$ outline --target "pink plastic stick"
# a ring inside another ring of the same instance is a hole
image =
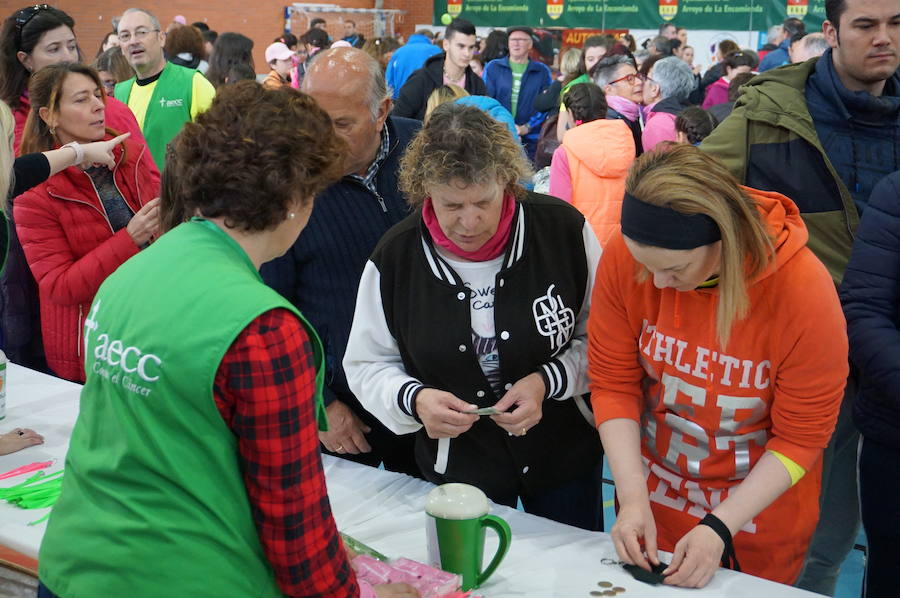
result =
[[[0,480],[9,478],[28,473],[51,466],[54,461],[47,461],[45,462],[37,462],[8,471],[0,475]]]

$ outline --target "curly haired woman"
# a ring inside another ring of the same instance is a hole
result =
[[[526,511],[591,530],[601,528],[600,471],[601,447],[581,395],[586,390],[586,328],[590,294],[600,249],[590,225],[575,208],[558,199],[524,192],[518,183],[529,169],[520,147],[506,127],[478,108],[451,103],[438,106],[407,150],[401,166],[401,188],[416,211],[385,234],[367,264],[362,277],[344,367],[352,390],[367,409],[397,434],[416,432],[416,460],[426,479],[434,483],[463,482],[480,487],[494,502],[514,506],[520,498]],[[471,152],[472,147],[491,148],[484,152]]]

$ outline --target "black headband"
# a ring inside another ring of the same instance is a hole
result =
[[[688,250],[713,243],[721,239],[720,229],[712,218],[704,214],[685,214],[667,207],[656,206],[642,201],[626,192],[622,206],[621,221],[621,228],[623,235],[639,243],[656,247],[677,250]]]

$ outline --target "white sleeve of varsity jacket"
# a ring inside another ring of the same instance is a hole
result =
[[[563,400],[584,394],[588,392],[587,324],[590,311],[592,291],[595,282],[596,272],[602,250],[598,240],[590,224],[585,220],[582,232],[588,271],[584,300],[577,315],[572,339],[567,349],[540,367],[547,389],[547,399]]]
[[[397,342],[389,330],[384,313],[380,285],[380,273],[372,261],[368,261],[361,277],[352,326],[343,362],[344,370],[351,390],[363,406],[395,434],[404,434],[418,431],[423,425],[413,417],[413,399],[424,386],[405,371]]]

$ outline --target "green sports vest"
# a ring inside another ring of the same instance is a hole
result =
[[[222,418],[213,399],[213,381],[224,354],[243,329],[260,314],[280,306],[296,314],[308,331],[317,363],[317,416],[322,430],[323,351],[318,336],[291,304],[264,284],[249,258],[237,243],[211,222],[196,219],[178,226],[120,267],[99,289],[85,324],[86,381],[66,460],[62,495],[53,510],[39,554],[39,578],[55,593],[66,598],[94,598],[101,596],[156,598],[168,596],[273,598],[282,596],[260,543],[240,469],[236,438]]]
[[[161,172],[164,168],[167,144],[180,132],[185,123],[191,120],[191,114],[193,78],[197,71],[167,62],[157,82],[148,105],[143,124],[142,131],[155,162]],[[127,105],[136,79],[132,78],[116,84],[114,94],[116,99]]]

